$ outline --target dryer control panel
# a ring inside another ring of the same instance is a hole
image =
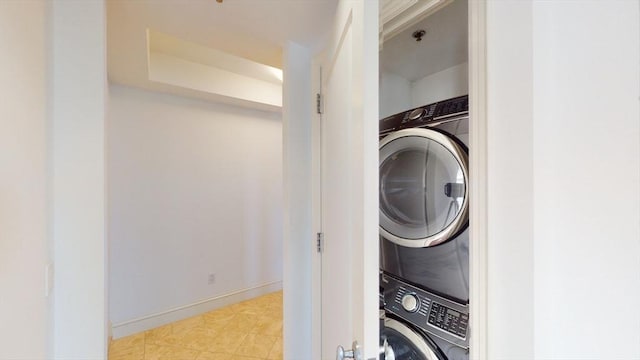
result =
[[[390,312],[428,333],[461,347],[468,348],[468,336],[469,314],[468,304],[461,304],[421,289],[385,273],[381,277],[381,286],[384,290],[384,296],[385,310]]]
[[[469,114],[469,100],[467,95],[458,97],[426,105],[386,117],[380,120],[379,127],[379,136],[383,137],[392,132],[406,128],[410,128],[428,126],[434,123],[448,121],[446,120]]]

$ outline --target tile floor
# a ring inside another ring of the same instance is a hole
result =
[[[109,360],[257,360],[282,360],[282,292],[275,292],[253,299],[232,305],[197,316],[137,334],[112,341],[109,348]]]

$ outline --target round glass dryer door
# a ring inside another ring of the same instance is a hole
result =
[[[468,225],[468,157],[466,149],[446,135],[435,130],[414,128],[397,131],[381,140],[379,151],[379,210],[380,232],[383,237],[399,245],[409,247],[429,247],[448,241]]]
[[[423,336],[417,333],[407,326],[400,322],[389,318],[384,319],[384,326],[381,330],[381,336],[383,343],[385,360],[439,360],[439,358]]]

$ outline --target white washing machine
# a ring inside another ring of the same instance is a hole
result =
[[[385,118],[380,123],[379,169],[380,175],[380,259],[386,314],[417,330],[438,346],[434,354],[440,359],[463,360],[468,358],[469,241],[468,232],[469,179],[468,160],[468,96],[462,96],[417,108]]]

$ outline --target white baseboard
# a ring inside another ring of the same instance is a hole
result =
[[[116,339],[148,330],[167,324],[201,314],[222,307],[266,294],[272,292],[282,290],[282,281],[276,281],[249,288],[235,291],[230,293],[203,300],[190,304],[178,307],[154,314],[114,324],[111,331],[113,339]]]

